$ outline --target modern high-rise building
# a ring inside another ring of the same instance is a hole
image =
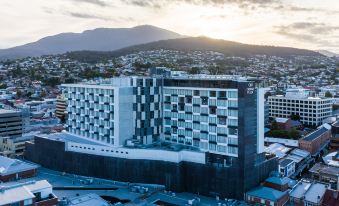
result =
[[[161,88],[162,80],[153,78],[136,78],[116,78],[105,81],[98,84],[68,84],[62,85],[64,89],[64,95],[67,102],[67,131],[71,133],[114,146],[124,146],[127,140],[132,139],[138,140],[143,144],[149,144],[159,140],[162,128],[161,101]]]
[[[136,77],[115,78],[98,83],[72,84],[63,85],[67,107],[68,119],[66,123],[68,133],[41,137],[36,137],[34,144],[28,147],[27,158],[44,166],[68,172],[78,173],[123,181],[142,182],[166,185],[168,189],[176,191],[186,191],[209,195],[225,197],[243,198],[244,193],[261,182],[273,170],[277,170],[277,159],[264,155],[264,90],[256,87],[254,83],[243,78],[228,76],[188,76],[183,78],[179,77],[166,78]],[[40,153],[48,150],[55,157],[52,161],[43,157]],[[88,169],[79,171],[79,167]],[[76,165],[70,160],[76,160]]]
[[[276,117],[289,118],[293,115],[299,116],[302,123],[307,126],[317,126],[321,125],[323,120],[331,116],[332,110],[333,99],[329,98],[310,97],[308,91],[303,89],[288,89],[285,96],[281,95],[273,96],[268,96],[269,109],[270,117]]]

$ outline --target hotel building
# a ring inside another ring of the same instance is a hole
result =
[[[36,137],[34,143],[28,146],[26,158],[52,169],[83,175],[114,179],[120,181],[141,182],[164,185],[172,191],[186,191],[213,196],[230,197],[242,199],[245,192],[256,186],[267,177],[272,170],[277,170],[278,163],[276,158],[268,158],[264,152],[264,90],[256,87],[254,83],[242,78],[235,78],[231,76],[188,76],[184,78],[177,77],[173,78],[129,77],[112,79],[93,84],[71,84],[63,85],[67,106],[68,119],[67,124],[67,133]],[[52,160],[41,155],[46,150],[56,158]]]

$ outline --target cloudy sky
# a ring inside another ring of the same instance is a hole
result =
[[[100,27],[130,27],[147,24],[165,28],[185,35],[196,36],[200,35],[252,44],[290,46],[311,49],[325,49],[339,53],[339,0],[0,0],[0,48],[6,48],[34,41],[46,36],[66,32],[79,32]]]

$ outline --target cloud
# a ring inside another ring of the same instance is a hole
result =
[[[125,3],[131,5],[142,7],[158,8],[162,8],[166,6],[171,3],[173,4],[180,3],[186,3],[194,5],[208,5],[219,6],[223,5],[232,4],[240,7],[241,8],[249,8],[253,9],[258,7],[262,7],[265,8],[272,4],[280,3],[279,2],[279,0],[123,0],[121,1]]]
[[[283,25],[275,27],[277,29],[276,32],[278,34],[286,37],[292,39],[304,41],[315,44],[320,45],[330,45],[332,41],[330,40],[339,39],[337,38],[338,37],[331,35],[336,33],[336,31],[339,31],[339,26],[327,25],[329,24],[314,22],[297,22],[287,25]]]
[[[87,19],[95,19],[106,20],[110,20],[110,18],[101,16],[100,15],[96,15],[87,13],[75,12],[65,12],[65,14],[70,16],[73,17]]]
[[[86,3],[99,6],[103,7],[108,6],[110,5],[106,2],[102,0],[72,0],[70,1],[82,3]]]

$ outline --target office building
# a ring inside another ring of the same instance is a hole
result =
[[[10,110],[4,109],[0,109],[0,136],[6,137],[5,136],[13,137],[17,137],[22,135],[23,128],[23,124],[22,115],[20,111]]]
[[[281,95],[271,96],[268,97],[268,101],[270,108],[269,112],[271,117],[289,118],[293,115],[300,117],[300,122],[307,126],[317,126],[321,125],[323,120],[331,116],[332,114],[332,109],[333,99],[329,98],[310,97],[307,90],[301,89],[288,89],[285,96]]]
[[[89,176],[95,176],[122,181],[141,182],[165,185],[169,190],[178,191],[186,191],[213,196],[240,198],[244,198],[244,193],[256,186],[267,177],[272,170],[277,170],[277,158],[265,155],[264,148],[264,91],[260,88],[256,88],[253,82],[239,78],[235,79],[229,76],[190,76],[183,78],[163,78],[138,77],[118,78],[90,84],[71,84],[63,85],[67,106],[67,133],[63,133],[46,136],[37,136],[33,144],[28,145],[26,158],[52,169]],[[44,157],[42,153],[47,151],[54,156],[53,160]]]

